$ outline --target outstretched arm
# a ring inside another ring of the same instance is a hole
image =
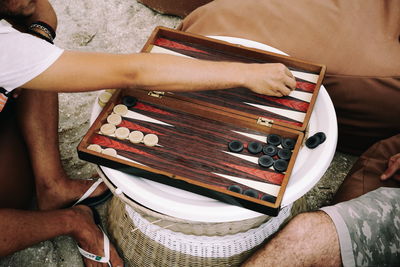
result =
[[[138,88],[163,91],[189,91],[223,89],[235,87],[246,87],[258,93],[276,96],[288,95],[295,86],[294,78],[288,69],[283,64],[253,64],[222,62],[214,62],[183,58],[171,55],[157,54],[131,54],[123,55],[65,51],[57,61],[43,73],[23,86],[25,88],[51,91],[56,90],[66,92],[73,92],[95,90],[107,88]]]

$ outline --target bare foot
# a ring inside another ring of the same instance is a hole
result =
[[[75,239],[80,247],[86,251],[99,256],[104,256],[104,252],[103,233],[100,229],[94,222],[92,211],[89,207],[83,205],[79,205],[72,208],[76,215],[76,219],[74,220],[76,224],[76,230],[73,234],[74,239]],[[118,254],[114,246],[110,243],[110,262],[112,266],[123,266],[123,261]],[[107,263],[101,263],[93,261],[83,257],[84,262],[86,266],[107,266]]]
[[[37,200],[38,210],[51,210],[59,208],[63,208],[73,204],[85,193],[96,180],[92,180],[72,179],[66,178],[57,180],[51,185],[44,185],[36,184]],[[108,190],[107,186],[102,182],[90,196],[91,197],[99,196]]]

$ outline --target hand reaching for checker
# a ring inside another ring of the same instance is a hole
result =
[[[389,159],[388,163],[388,167],[385,171],[381,176],[382,181],[383,180],[386,180],[390,178],[393,178],[397,180],[398,181],[400,181],[400,153],[394,155]]]
[[[296,88],[296,81],[293,75],[288,68],[284,65],[280,63],[273,63],[269,64],[251,64],[247,65],[249,73],[246,77],[246,87],[256,93],[267,95],[280,97],[285,96],[290,94],[290,92]]]

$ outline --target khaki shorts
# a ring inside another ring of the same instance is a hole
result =
[[[357,198],[331,206],[325,207],[321,209],[329,215],[334,223],[339,237],[340,247],[343,266],[400,266],[400,188],[392,188],[382,187]]]

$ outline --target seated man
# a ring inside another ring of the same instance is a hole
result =
[[[395,266],[399,265],[400,240],[398,226],[399,188],[392,188],[369,192],[382,186],[399,187],[399,183],[391,181],[380,182],[378,178],[386,168],[386,164],[391,156],[389,169],[381,179],[386,179],[399,169],[400,137],[400,125],[397,119],[400,115],[400,107],[398,103],[400,99],[400,30],[398,22],[400,18],[400,1],[335,1],[299,0],[286,1],[274,0],[216,0],[197,9],[184,19],[179,29],[203,35],[215,35],[239,37],[261,42],[279,49],[294,57],[327,65],[327,73],[323,83],[331,98],[336,110],[339,127],[338,149],[344,152],[360,155],[369,147],[378,141],[394,136],[371,147],[354,166],[336,197],[336,202],[355,199],[314,213],[302,214],[292,220],[278,235],[247,262],[249,266],[281,266],[308,265],[337,266],[341,264],[377,266],[386,265]],[[362,223],[362,230],[351,226],[355,223]],[[361,220],[351,220],[352,216],[356,218],[359,211]],[[374,219],[382,214],[379,223]],[[381,239],[375,237],[382,235]]]
[[[287,1],[275,0],[215,0],[210,3],[198,8],[185,18],[179,29],[185,31],[205,35],[215,35],[245,38],[263,43],[279,49],[293,57],[326,65],[327,71],[323,83],[331,98],[336,110],[339,134],[338,147],[340,151],[359,155],[376,142],[394,135],[400,132],[400,124],[397,120],[400,116],[400,52],[400,1],[347,1],[291,0]]]
[[[93,182],[69,179],[62,168],[58,149],[57,128],[58,118],[57,91],[70,92],[97,90],[107,88],[117,88],[180,91],[221,89],[242,86],[259,93],[277,96],[288,95],[295,86],[295,81],[289,70],[281,64],[250,64],[202,61],[160,54],[138,54],[120,55],[66,51],[51,44],[57,22],[54,11],[47,0],[28,1],[18,0],[0,0],[0,98],[0,119],[3,124],[0,128],[0,165],[2,172],[0,179],[0,258],[41,241],[61,235],[71,235],[78,243],[86,264],[93,264],[92,261],[111,262],[113,266],[119,266],[123,264],[114,247],[107,249],[107,239],[96,225],[95,210],[90,210],[87,206],[74,204]],[[33,184],[36,190],[37,206],[40,211],[30,211],[18,210],[29,205]],[[93,192],[92,197],[102,195],[105,188],[100,186]],[[18,98],[13,99],[13,93],[18,94]],[[20,32],[28,31],[35,36]],[[17,88],[24,88],[20,93]],[[91,200],[91,204],[99,203]]]
[[[298,215],[263,247],[248,259],[244,266],[342,266],[393,266],[400,266],[400,260],[400,190],[399,186],[400,178],[400,134],[375,144],[364,153],[356,163],[350,173],[351,178],[346,181],[358,186],[352,188],[356,190],[349,191],[347,185],[339,189],[335,202],[344,201],[332,206],[325,207],[320,211],[305,213]],[[363,185],[375,184],[375,188]],[[374,180],[366,184],[364,180]]]

